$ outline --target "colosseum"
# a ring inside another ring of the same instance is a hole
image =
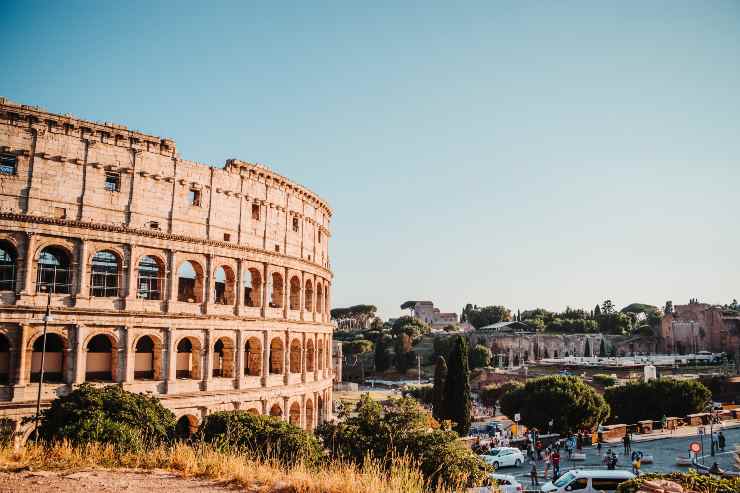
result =
[[[330,207],[314,193],[263,166],[230,158],[221,169],[181,159],[173,140],[144,134],[116,124],[91,122],[0,99],[0,424],[21,441],[33,431],[21,419],[34,414],[40,377],[42,406],[85,381],[99,386],[114,383],[127,390],[155,395],[178,417],[178,433],[188,434],[208,412],[237,409],[275,416],[310,430],[331,416],[332,388],[332,328],[329,315],[332,276],[328,252]],[[44,343],[44,322],[49,330]]]

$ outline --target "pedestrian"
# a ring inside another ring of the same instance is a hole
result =
[[[551,452],[549,447],[545,449],[544,456],[544,470],[543,477],[545,481],[548,479],[548,474],[550,466],[551,460]]]
[[[667,427],[667,416],[664,414],[663,414],[660,421],[661,423],[661,432],[665,432]]]
[[[726,443],[726,439],[722,431],[720,431],[718,437],[718,444],[721,451],[724,451]]]
[[[623,438],[624,454],[624,455],[628,455],[631,449],[629,433],[626,433]]]
[[[553,480],[557,479],[559,477],[560,467],[560,454],[557,447],[551,455],[551,460],[553,467]]]
[[[537,472],[537,467],[535,462],[533,462],[531,468],[530,472],[531,484],[533,486],[539,486]]]
[[[535,446],[537,455],[537,460],[542,460],[542,453],[544,446],[542,441],[538,439]]]
[[[632,472],[637,476],[641,475],[640,474],[641,462],[641,458],[639,454],[636,454],[634,459],[632,462]]]
[[[600,438],[597,438],[597,449],[598,455],[601,455],[602,447],[602,443]]]

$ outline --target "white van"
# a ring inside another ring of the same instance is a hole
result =
[[[586,469],[575,469],[564,474],[553,482],[549,482],[542,486],[541,491],[547,493],[611,493],[616,491],[619,484],[635,477],[630,471],[622,470]]]

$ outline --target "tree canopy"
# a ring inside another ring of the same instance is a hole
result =
[[[605,392],[605,398],[612,410],[612,421],[629,424],[642,420],[649,419],[657,420],[664,416],[680,416],[703,411],[711,399],[711,391],[699,381],[693,380],[656,379],[648,382],[632,383],[622,386],[608,388]]]
[[[466,436],[470,430],[472,405],[470,394],[468,355],[468,348],[467,339],[461,336],[456,336],[454,345],[449,355],[447,375],[445,383],[445,412],[443,418],[455,422],[454,428],[460,435]]]
[[[469,367],[474,369],[484,367],[489,365],[492,355],[491,350],[487,347],[478,343],[470,352],[469,357]]]
[[[476,328],[478,328],[504,321],[511,321],[511,312],[508,308],[501,306],[495,306],[477,307],[468,308],[466,305],[465,320]]]

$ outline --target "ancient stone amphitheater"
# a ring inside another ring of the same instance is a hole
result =
[[[52,305],[45,354],[42,406],[84,381],[99,385],[117,383],[127,390],[155,394],[178,418],[178,433],[187,434],[210,411],[238,409],[277,416],[310,430],[331,415],[332,331],[329,314],[332,274],[329,267],[328,243],[331,209],[318,195],[265,167],[232,159],[221,169],[181,159],[172,140],[133,131],[121,125],[95,123],[0,99],[0,425],[21,440],[28,436],[32,426],[20,424],[23,417],[34,414],[44,342],[42,336],[47,301]]]

